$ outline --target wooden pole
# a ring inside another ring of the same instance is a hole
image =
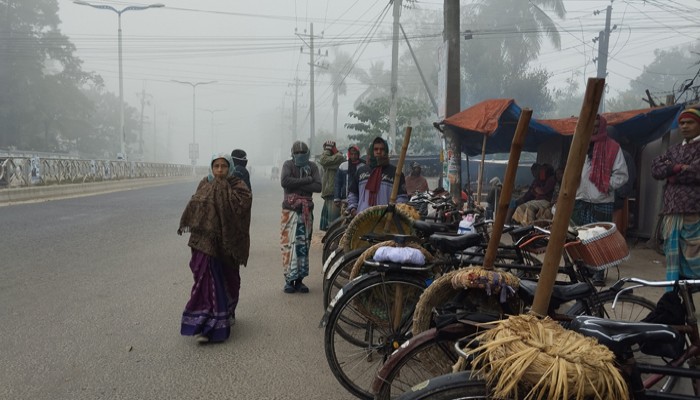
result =
[[[481,200],[482,191],[483,183],[483,177],[485,160],[486,144],[488,135],[484,135],[482,146],[482,150],[480,167],[477,187],[476,206],[480,206]]]
[[[550,299],[563,251],[570,219],[573,211],[576,192],[581,180],[581,173],[587,152],[601,98],[604,90],[605,80],[601,78],[589,78],[583,104],[569,152],[562,182],[556,205],[556,210],[551,228],[551,232],[544,259],[531,311],[535,315],[541,317],[546,316]]]
[[[520,157],[524,141],[532,114],[532,110],[524,108],[521,113],[512,143],[501,194],[499,198],[498,207],[490,239],[484,259],[483,268],[491,270],[493,266],[497,253],[502,233],[506,215],[513,189]]]
[[[400,184],[400,180],[407,151],[408,146],[410,142],[410,138],[412,130],[412,126],[407,126],[405,132],[402,148],[396,168],[395,178],[390,197],[389,204],[393,206],[395,204]],[[384,232],[388,232],[390,228],[392,220],[391,215],[388,213],[384,228]]]

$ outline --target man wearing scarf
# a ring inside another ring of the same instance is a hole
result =
[[[369,164],[361,166],[358,169],[348,188],[348,209],[353,215],[371,206],[388,204],[389,202],[396,174],[396,167],[389,163],[388,150],[388,144],[380,137],[375,137],[368,152]],[[404,174],[400,174],[400,179],[396,203],[405,203],[409,200],[406,191]]]
[[[334,185],[338,168],[345,160],[343,154],[339,152],[334,141],[328,141],[324,142],[323,152],[318,161],[319,165],[323,168],[322,187],[321,195],[324,201],[319,227],[321,231],[326,231],[331,223],[337,219],[340,215],[340,208],[334,203]]]
[[[700,279],[700,110],[696,108],[688,108],[680,113],[678,123],[680,132],[684,140],[679,144],[668,149],[666,153],[654,159],[651,166],[653,178],[666,181],[664,188],[662,213],[664,216],[662,228],[668,280],[687,279]]]
[[[352,145],[348,148],[347,156],[347,160],[340,165],[336,173],[336,176],[334,184],[334,202],[336,206],[340,208],[343,200],[347,199],[348,187],[355,175],[358,167],[365,164],[365,161],[360,158],[360,151],[358,146]]]
[[[612,218],[615,195],[615,191],[628,181],[628,173],[625,160],[619,144],[609,137],[607,133],[607,122],[604,117],[598,115],[594,124],[594,132],[589,143],[588,155],[583,166],[580,184],[577,190],[572,219],[575,224],[582,225],[597,222],[612,222]],[[600,270],[594,274],[593,283],[598,286],[605,286],[604,271]]]
[[[281,172],[281,185],[284,190],[284,197],[282,205],[281,232],[281,247],[285,281],[284,293],[309,293],[308,287],[303,284],[303,279],[309,274],[309,263],[308,256],[311,243],[313,220],[313,207],[312,194],[321,192],[321,177],[317,165],[309,160],[310,154],[308,146],[303,141],[297,141],[292,145],[291,152],[292,159],[284,162]]]
[[[233,163],[229,154],[221,153],[213,156],[210,164],[209,175],[200,182],[195,193],[188,203],[182,215],[177,233],[190,232],[188,245],[191,249],[190,266],[194,280],[190,298],[183,313],[181,323],[181,335],[194,336],[199,343],[220,342],[229,338],[231,325],[235,322],[235,311],[238,303],[240,286],[240,266],[247,264],[250,243],[249,230],[251,212],[252,196],[244,181],[234,175]]]

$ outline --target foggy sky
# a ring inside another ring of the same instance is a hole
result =
[[[359,44],[389,1],[245,0],[159,0],[167,7],[140,11],[127,11],[122,15],[124,87],[125,101],[139,109],[140,103],[137,93],[146,90],[151,100],[144,113],[149,123],[145,128],[144,139],[148,148],[153,147],[152,124],[155,105],[159,152],[165,149],[167,134],[175,162],[189,164],[187,146],[192,140],[192,88],[170,80],[198,82],[217,80],[214,84],[198,86],[196,90],[196,140],[200,145],[200,164],[213,151],[229,151],[235,147],[247,149],[252,164],[269,164],[288,155],[291,132],[295,77],[306,85],[299,87],[298,137],[308,140],[309,70],[308,48],[294,32],[302,33],[313,22],[315,35],[325,37],[315,39],[324,54],[328,49],[330,62],[336,48],[350,54],[359,53]],[[618,26],[611,36],[608,69],[609,97],[627,89],[629,80],[638,77],[644,65],[653,61],[653,49],[689,43],[700,37],[700,26],[692,21],[700,21],[700,2],[696,0],[646,1],[613,2],[612,23]],[[606,1],[567,0],[567,20],[556,20],[562,40],[561,51],[545,44],[539,60],[532,65],[546,67],[553,75],[550,81],[551,88],[561,87],[567,78],[580,79],[583,88],[587,78],[596,75],[597,46],[591,41],[604,26]],[[103,77],[109,90],[118,95],[117,16],[114,12],[73,4],[71,0],[59,0],[62,32],[77,46],[76,55],[84,61],[83,70],[97,72]],[[316,76],[316,131],[332,131],[332,94],[328,75]],[[391,49],[387,40],[380,40],[367,47],[357,61],[359,67],[366,68],[374,61],[382,60],[386,69],[391,67]],[[402,22],[408,31],[411,21],[423,15],[442,15],[442,0],[419,1],[417,9],[402,11]],[[339,135],[346,136],[347,130],[342,127],[356,97],[366,88],[350,78],[346,95],[340,98]],[[385,38],[391,29],[391,9],[374,37]],[[131,5],[146,5],[150,2],[96,1],[90,2],[109,4],[119,9]],[[212,142],[211,110],[224,110],[213,113],[214,137]],[[435,34],[442,31],[442,26],[435,26]],[[461,1],[463,9],[472,2]],[[400,52],[408,50],[402,41]],[[652,4],[662,3],[664,10]]]

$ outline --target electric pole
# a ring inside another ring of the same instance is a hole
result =
[[[298,126],[297,128],[298,111],[298,107],[299,87],[305,85],[302,81],[295,77],[294,83],[287,85],[290,86],[294,86],[295,90],[294,95],[294,99],[292,107],[292,140],[293,142],[297,140],[297,134]]]
[[[396,154],[396,148],[395,144],[396,140],[397,120],[397,102],[398,80],[398,57],[399,35],[399,21],[401,9],[401,0],[393,0],[393,26],[392,49],[391,90],[391,98],[389,120],[390,125],[388,135],[388,141],[391,154]]]
[[[143,159],[143,147],[144,143],[143,139],[144,121],[144,109],[146,105],[150,105],[150,102],[146,99],[152,99],[151,95],[145,92],[145,81],[142,87],[142,92],[136,94],[139,96],[141,108],[140,115],[140,122],[139,145],[139,153]]]
[[[314,82],[314,69],[315,65],[314,56],[315,55],[314,48],[314,42],[313,23],[310,23],[310,32],[307,36],[305,29],[303,34],[296,34],[309,48],[310,83],[310,137],[308,146],[312,155],[315,137],[315,105]],[[308,44],[304,39],[305,36],[309,38]],[[304,48],[302,45],[301,52],[303,53]],[[321,56],[320,49],[318,51],[318,55]],[[322,35],[318,38],[322,38],[323,32]]]
[[[446,61],[445,115],[446,119],[460,111],[460,36],[460,5],[459,0],[444,0],[444,27],[443,38],[445,42],[447,54]],[[450,193],[455,201],[461,204],[461,139],[446,125],[445,130],[445,137],[447,150],[448,180],[450,184]]]
[[[597,74],[597,78],[605,79],[607,75],[607,65],[609,46],[609,39],[611,31],[611,17],[612,6],[608,5],[606,9],[606,22],[604,31],[600,31],[597,39],[598,43]],[[601,99],[599,111],[603,112],[605,108],[604,98],[605,94],[604,91]],[[595,11],[594,15],[599,14],[599,11]],[[612,28],[614,30],[616,26]]]

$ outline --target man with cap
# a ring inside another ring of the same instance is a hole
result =
[[[250,190],[251,186],[249,173],[246,167],[247,165],[247,155],[245,151],[241,149],[236,149],[231,152],[231,156],[234,166],[233,175],[238,177],[243,180]]]
[[[323,168],[323,172],[321,196],[324,200],[321,216],[320,225],[320,230],[326,231],[331,223],[340,216],[340,208],[334,203],[334,184],[338,167],[345,161],[345,157],[337,150],[335,141],[328,140],[324,143],[323,152],[318,161],[319,165]]]
[[[368,150],[369,164],[363,165],[359,167],[348,188],[348,209],[353,215],[371,206],[389,204],[396,174],[396,167],[390,164],[388,153],[389,150],[386,141],[380,137],[376,137],[372,143]],[[401,172],[396,203],[406,203],[408,200],[404,175]]]
[[[411,163],[411,170],[410,174],[406,178],[406,191],[410,196],[416,192],[424,192],[429,190],[429,187],[426,178],[421,175],[421,165],[415,161]]]
[[[692,107],[682,111],[678,119],[678,125],[683,141],[667,150],[665,154],[659,156],[652,161],[651,169],[653,178],[665,181],[663,197],[663,224],[662,228],[668,280],[687,279],[700,279],[700,108]]]

